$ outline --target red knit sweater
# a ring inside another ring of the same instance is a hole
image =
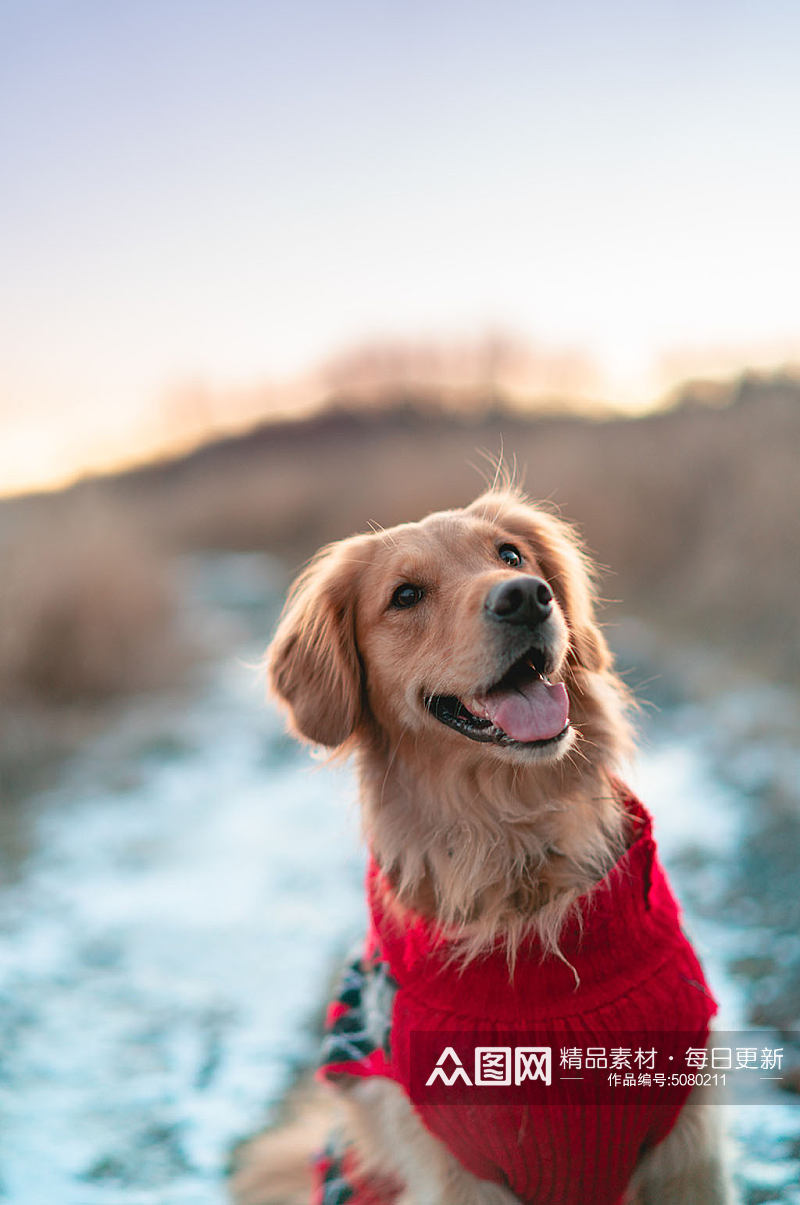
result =
[[[704,1045],[716,1006],[696,957],[681,928],[678,908],[658,859],[648,812],[628,793],[624,800],[636,833],[631,846],[582,905],[582,923],[571,922],[562,936],[561,951],[580,977],[579,987],[568,964],[544,953],[535,937],[527,940],[511,979],[502,947],[460,969],[450,946],[431,922],[418,917],[400,927],[384,906],[388,884],[372,862],[367,881],[372,920],[365,953],[347,969],[339,997],[330,1006],[322,1073],[325,1077],[382,1075],[397,1081],[411,1098],[422,1121],[475,1176],[507,1186],[523,1203],[546,1205],[618,1205],[639,1157],[672,1129],[690,1087],[652,1088],[631,1095],[572,1098],[566,1085],[533,1105],[510,1088],[424,1087],[436,1060],[429,1054],[464,1039],[471,1053],[475,1046],[552,1045],[555,1070],[560,1049],[651,1047],[667,1050]],[[318,1204],[378,1205],[395,1199],[394,1185],[358,1182],[348,1167],[348,1157],[330,1153],[319,1162]],[[474,1071],[468,1054],[461,1058],[468,1076]]]

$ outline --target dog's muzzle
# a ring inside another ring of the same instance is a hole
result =
[[[543,627],[554,611],[553,593],[546,581],[531,575],[516,575],[493,586],[485,597],[484,610],[490,624],[501,624],[514,631],[513,643],[519,648],[521,640],[529,639],[530,643],[521,657],[517,655],[494,684],[487,689],[468,697],[437,695],[426,698],[425,705],[439,721],[473,740],[509,746],[543,747],[558,744],[569,732],[569,697],[563,683],[551,683],[546,675],[553,670],[550,642]]]

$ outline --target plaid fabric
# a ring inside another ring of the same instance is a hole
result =
[[[582,918],[569,923],[562,936],[563,961],[547,956],[533,936],[526,942],[511,978],[502,946],[468,965],[460,965],[456,952],[432,921],[410,915],[402,925],[389,905],[391,885],[373,862],[366,881],[373,920],[363,955],[350,961],[330,1007],[320,1075],[329,1080],[380,1075],[397,1083],[411,1100],[421,1121],[475,1177],[506,1186],[527,1205],[620,1205],[640,1153],[664,1139],[676,1121],[689,1085],[662,1103],[657,1096],[636,1106],[561,1104],[538,1108],[519,1103],[495,1104],[442,1103],[413,1096],[414,1036],[468,1032],[488,1046],[505,1045],[500,1037],[511,1032],[559,1031],[566,1046],[584,1047],[604,1034],[611,1042],[626,1033],[686,1033],[692,1046],[704,1046],[716,1006],[698,961],[681,928],[680,912],[658,859],[650,817],[638,800],[620,788],[635,836],[629,848],[585,904]],[[392,1205],[399,1195],[394,1184],[358,1181],[351,1152],[332,1149],[319,1160],[317,1205]],[[572,967],[578,970],[581,985],[577,993]]]
[[[328,1008],[326,1033],[323,1040],[321,1063],[329,1075],[333,1067],[347,1068],[352,1073],[358,1074],[357,1066],[370,1062],[370,1066],[376,1066],[382,1056],[389,1063],[391,1057],[390,1040],[392,1006],[398,985],[390,974],[388,964],[379,960],[377,948],[373,948],[367,955],[359,955],[345,966],[335,995]]]
[[[311,1205],[346,1205],[354,1200],[356,1189],[352,1178],[345,1166],[347,1148],[340,1136],[334,1135],[315,1160],[316,1188]]]
[[[343,969],[336,993],[328,1008],[327,1026],[322,1048],[321,1065],[325,1078],[335,1079],[340,1075],[386,1074],[391,1055],[390,1042],[392,1006],[397,988],[386,963],[380,961],[375,947],[368,955],[354,957]],[[399,1195],[400,1186],[387,1178],[369,1179],[359,1176],[352,1147],[337,1133],[332,1136],[325,1149],[315,1160],[315,1189],[311,1205],[392,1205]]]
[[[366,1179],[359,1176],[352,1148],[339,1134],[335,1134],[329,1141],[325,1149],[315,1160],[316,1183],[311,1205],[394,1205],[400,1193],[400,1186],[385,1178],[380,1180]]]

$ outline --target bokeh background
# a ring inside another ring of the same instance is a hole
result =
[[[235,1143],[277,1117],[294,1078],[313,1058],[319,1009],[334,962],[361,924],[359,851],[349,774],[309,765],[265,701],[257,666],[289,579],[321,542],[469,501],[501,460],[579,526],[603,567],[604,620],[626,678],[643,702],[638,783],[656,812],[668,858],[731,1027],[759,1025],[786,1048],[786,1074],[732,1114],[732,1162],[747,1202],[799,1202],[800,1112],[794,1102],[800,1010],[800,613],[800,305],[800,158],[798,154],[800,9],[784,2],[675,3],[387,3],[7,0],[0,12],[0,263],[0,871],[0,1191],[13,1203],[219,1202]]]

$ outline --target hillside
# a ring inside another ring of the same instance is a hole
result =
[[[785,680],[800,678],[800,617],[796,603],[800,539],[800,382],[789,377],[748,377],[737,382],[712,404],[688,388],[674,407],[639,418],[592,421],[572,416],[532,416],[494,406],[461,414],[442,408],[433,397],[394,397],[378,408],[335,406],[307,420],[264,425],[242,436],[212,442],[187,455],[114,476],[85,481],[62,493],[6,502],[0,508],[0,537],[46,529],[50,538],[71,516],[103,513],[111,530],[117,517],[163,551],[209,548],[269,550],[295,569],[319,544],[378,522],[385,526],[470,500],[492,472],[487,458],[502,452],[506,464],[516,464],[531,496],[550,500],[581,528],[593,553],[610,571],[603,579],[604,594],[618,602],[607,611],[611,620],[619,610],[640,613],[664,626],[671,639],[700,638],[727,648],[741,661]]]

